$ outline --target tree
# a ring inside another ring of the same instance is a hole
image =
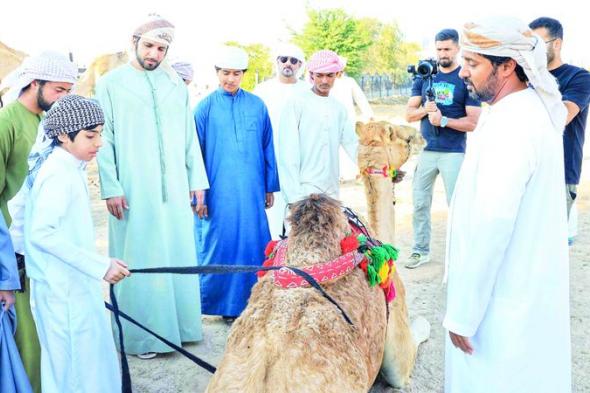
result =
[[[230,41],[225,43],[224,45],[238,47],[244,49],[247,53],[249,58],[248,65],[248,70],[244,75],[241,86],[244,90],[252,91],[257,84],[271,76],[273,72],[273,63],[271,60],[270,49],[262,44],[241,44],[235,41]]]
[[[318,10],[308,9],[308,20],[301,33],[292,31],[293,37],[293,42],[300,46],[307,57],[318,50],[327,49],[334,51],[339,55],[347,59],[346,72],[353,77],[359,75],[364,67],[364,55],[366,51],[371,45],[371,38],[367,31],[361,28],[359,21],[350,16],[340,9],[330,9]]]
[[[421,49],[418,44],[404,41],[403,34],[396,22],[382,23],[375,19],[369,18],[365,18],[360,21],[360,25],[371,37],[373,43],[365,54],[364,65],[363,72],[374,74],[386,74],[391,76],[394,81],[402,81],[411,79],[407,73],[407,65],[416,63],[418,59],[418,54]]]

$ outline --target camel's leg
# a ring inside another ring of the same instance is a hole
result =
[[[390,303],[390,312],[387,330],[383,362],[381,372],[384,379],[392,386],[396,388],[403,388],[407,383],[414,366],[418,344],[427,339],[430,333],[430,325],[423,318],[411,326],[418,328],[414,335],[409,323],[406,302],[405,289],[401,281],[397,272],[394,274],[394,282],[397,293],[396,298]]]

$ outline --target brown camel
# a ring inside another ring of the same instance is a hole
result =
[[[356,123],[356,131],[359,138],[358,160],[359,170],[364,184],[368,208],[368,215],[369,223],[377,238],[384,242],[394,244],[395,237],[394,182],[400,180],[404,173],[400,171],[401,166],[406,162],[415,146],[421,143],[421,138],[413,127],[393,125],[385,121],[379,121],[365,124],[360,122]]]
[[[266,274],[254,287],[247,307],[233,325],[229,335],[224,356],[208,386],[206,393],[309,393],[367,393],[380,372],[390,385],[401,387],[407,382],[414,363],[417,344],[428,337],[412,335],[408,326],[405,305],[405,292],[396,272],[395,278],[398,306],[391,307],[388,321],[386,300],[382,288],[369,285],[366,274],[359,268],[354,268],[351,273],[321,286],[342,308],[354,323],[348,324],[339,310],[315,289],[307,287],[283,288],[275,286],[273,274]],[[287,243],[286,265],[302,268],[334,259],[341,255],[341,241],[350,231],[350,226],[339,202],[325,195],[312,194],[309,198],[292,205],[290,218],[291,230]]]
[[[87,97],[94,96],[96,83],[100,77],[115,68],[128,62],[128,54],[125,52],[117,52],[115,53],[102,55],[94,59],[86,70],[81,76],[74,88],[74,93]]]
[[[26,56],[26,54],[20,51],[14,49],[0,42],[0,84],[4,78],[19,66],[22,62]],[[0,91],[0,97],[6,92],[4,91]]]

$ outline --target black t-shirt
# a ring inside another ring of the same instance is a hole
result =
[[[480,106],[480,102],[469,97],[468,91],[464,81],[459,77],[460,67],[449,73],[438,72],[433,78],[433,87],[435,94],[435,101],[443,116],[455,119],[465,117],[466,115],[465,106]],[[427,143],[425,150],[444,152],[465,152],[466,133],[447,127],[437,127],[439,132],[437,136],[434,132],[434,128],[431,124],[426,115],[421,121],[421,132]],[[422,104],[426,103],[426,91],[428,84],[421,78],[416,78],[413,83],[411,96],[422,96]]]
[[[566,184],[578,184],[580,179],[583,156],[583,147],[585,136],[585,130],[588,113],[588,107],[590,100],[590,74],[587,70],[568,64],[564,64],[550,72],[557,79],[562,97],[562,101],[569,101],[575,103],[581,110],[566,127],[563,136],[564,148],[565,178]]]

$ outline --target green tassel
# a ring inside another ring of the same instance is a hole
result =
[[[378,276],[377,272],[371,263],[367,267],[367,274],[370,286],[372,287],[376,285],[378,281]]]
[[[365,245],[367,241],[367,237],[363,234],[359,234],[357,237],[357,238],[359,242],[360,246],[364,246]]]
[[[399,250],[389,244],[383,244],[382,246],[386,251],[388,255],[388,259],[397,260],[399,254]]]

